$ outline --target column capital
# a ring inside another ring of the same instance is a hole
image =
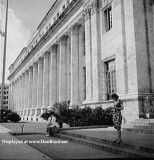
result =
[[[29,69],[26,69],[25,73],[26,75],[29,71]]]
[[[51,52],[47,50],[47,52],[46,50],[43,56],[43,58],[48,58],[50,53]]]
[[[78,23],[76,23],[70,27],[69,32],[72,34],[77,34],[81,25],[81,24],[77,22]]]
[[[101,1],[99,0],[94,0],[91,5],[91,16],[97,12],[98,12],[99,6],[101,5]]]
[[[79,24],[84,25],[85,19],[85,11],[82,11],[81,17],[80,18],[78,22]]]
[[[29,70],[32,71],[33,70],[33,66],[29,66]]]
[[[25,77],[25,72],[21,75],[24,77]]]
[[[69,37],[67,36],[69,35],[65,34],[63,35],[59,38],[58,43],[60,45],[65,45],[66,43],[66,39]]]
[[[37,66],[38,62],[36,60],[33,64],[33,67]]]
[[[88,6],[84,11],[84,21],[86,21],[90,18],[91,14],[92,7],[93,6],[89,5]]]
[[[58,45],[59,44],[55,43],[51,45],[50,48],[51,52],[53,53],[54,52],[55,53],[58,46]]]
[[[38,59],[38,63],[43,63],[43,57],[39,57]]]

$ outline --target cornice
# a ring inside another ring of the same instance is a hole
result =
[[[81,0],[72,0],[72,1],[64,11],[54,23],[50,28],[39,41],[36,45],[25,58],[22,62],[8,78],[8,80],[15,76],[16,73],[26,64],[30,57],[31,58],[32,58],[42,46],[44,44],[49,40],[49,38],[51,35],[57,28],[63,20],[64,19],[66,18],[68,14],[72,11],[75,6],[81,2],[84,2]]]

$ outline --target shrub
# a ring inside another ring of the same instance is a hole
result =
[[[62,102],[58,103],[55,103],[53,106],[53,108],[57,114],[56,117],[58,123],[59,123],[61,129],[64,122],[69,125],[70,125],[70,127],[84,126],[101,125],[113,125],[112,116],[112,111],[109,109],[104,110],[101,106],[99,106],[94,109],[93,109],[90,107],[85,107],[82,109],[78,106],[77,105],[73,106],[71,106],[70,110],[67,102]],[[41,116],[43,119],[48,120],[48,118],[50,115],[50,113],[46,112],[41,115]]]
[[[6,110],[4,111],[3,112],[3,117],[5,122],[7,122],[8,119],[7,118],[8,114],[13,112],[10,110]]]
[[[21,120],[20,116],[15,112],[12,112],[7,115],[7,120],[10,120],[12,122],[17,122]]]
[[[43,115],[42,113],[40,117],[44,119],[44,120],[48,120],[49,116],[50,118],[50,113],[48,112],[44,112]]]

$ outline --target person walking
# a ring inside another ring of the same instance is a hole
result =
[[[109,107],[109,109],[113,109],[113,115],[112,115],[114,127],[117,131],[117,139],[113,142],[117,144],[118,144],[122,142],[121,137],[121,129],[122,119],[121,110],[122,110],[124,109],[123,102],[124,101],[120,100],[118,95],[116,94],[112,94],[112,96],[111,96],[114,102],[113,103],[113,107]]]

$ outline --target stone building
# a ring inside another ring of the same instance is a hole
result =
[[[100,105],[104,108],[111,106],[112,102],[109,97],[113,93],[117,93],[124,102],[124,108],[123,115],[128,121],[142,117],[149,112],[153,112],[154,104],[154,15],[154,4],[153,0],[62,0],[57,0],[53,5],[39,25],[35,33],[32,37],[28,44],[21,52],[15,61],[10,67],[10,75],[8,78],[11,84],[11,100],[10,107],[21,115],[23,119],[37,121],[40,115],[47,107],[52,106],[55,102],[70,101],[70,105],[80,105],[84,106],[88,105],[94,107]]]
[[[3,97],[4,95],[3,100],[3,110],[8,110],[9,108],[9,84],[4,84],[4,90]],[[2,84],[0,84],[0,109],[2,109],[1,105],[2,95]]]

